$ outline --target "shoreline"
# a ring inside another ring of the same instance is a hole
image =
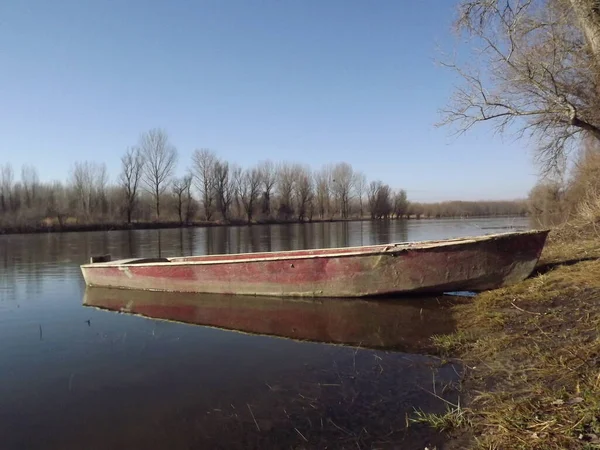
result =
[[[438,335],[431,338],[440,356],[461,361],[466,369],[459,386],[460,402],[446,405],[445,413],[418,416],[412,420],[449,433],[448,448],[464,448],[464,438],[469,435],[472,448],[565,449],[574,448],[600,448],[600,281],[600,238],[594,230],[566,227],[552,230],[541,258],[533,274],[523,282],[510,287],[481,293],[470,302],[462,302],[451,308],[450,316],[457,324],[456,331],[448,335]]]
[[[183,228],[204,228],[234,226],[277,225],[286,225],[320,223],[359,222],[375,222],[379,223],[387,221],[416,221],[449,220],[495,219],[506,218],[525,218],[531,216],[525,215],[520,216],[508,215],[494,215],[496,216],[440,217],[408,217],[383,219],[361,218],[349,218],[315,219],[302,221],[294,220],[287,221],[274,219],[254,221],[249,223],[244,220],[233,220],[225,222],[199,221],[179,223],[179,221],[149,222],[134,222],[130,223],[122,222],[88,223],[69,223],[61,225],[57,224],[43,225],[16,225],[4,227],[0,227],[0,235],[54,233],[85,232],[108,231],[126,231]]]

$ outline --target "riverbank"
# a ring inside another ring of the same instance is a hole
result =
[[[434,337],[433,341],[440,353],[447,357],[458,358],[465,364],[465,374],[461,384],[461,402],[447,406],[446,413],[436,415],[416,414],[412,420],[445,430],[462,439],[467,434],[471,436],[470,448],[501,449],[600,449],[600,238],[594,230],[564,228],[552,232],[534,276],[515,286],[480,294],[473,301],[454,306],[451,314],[457,328],[454,334]]]
[[[74,232],[144,230],[182,228],[263,225],[277,225],[307,223],[359,222],[364,221],[372,221],[379,222],[383,220],[448,220],[461,219],[465,220],[484,219],[491,219],[511,217],[527,217],[525,216],[507,216],[498,215],[492,216],[448,217],[421,217],[409,216],[401,218],[378,219],[364,218],[350,218],[346,219],[338,218],[322,219],[320,218],[302,221],[292,220],[288,221],[275,219],[254,221],[250,223],[244,220],[214,221],[195,221],[191,222],[165,221],[158,222],[154,221],[134,222],[130,223],[122,222],[80,223],[68,221],[62,224],[51,222],[29,225],[20,225],[0,226],[0,235],[7,234],[65,233]],[[507,227],[508,231],[513,227]]]

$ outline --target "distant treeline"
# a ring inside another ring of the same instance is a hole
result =
[[[37,229],[99,229],[125,226],[138,227],[142,224],[191,224],[277,222],[325,220],[456,217],[516,215],[526,214],[526,204],[520,201],[448,202],[431,204],[411,203],[404,189],[395,189],[380,181],[367,181],[365,175],[346,163],[325,166],[317,170],[295,163],[263,161],[252,167],[244,168],[220,158],[213,150],[201,149],[194,151],[184,177],[174,177],[178,157],[177,150],[170,144],[167,134],[158,128],[143,133],[137,146],[126,149],[121,159],[121,172],[115,180],[110,180],[104,163],[84,161],[73,163],[68,181],[40,182],[37,170],[31,166],[22,166],[18,180],[10,163],[0,166],[0,228],[4,230],[33,231]]]

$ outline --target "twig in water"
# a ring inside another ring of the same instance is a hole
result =
[[[338,429],[346,434],[350,436],[353,434],[344,429],[339,426],[333,422],[333,420],[329,418],[328,421]]]
[[[253,413],[249,404],[247,404],[247,406],[250,412],[256,426],[258,431],[260,432],[261,431],[259,426],[257,422]]]
[[[43,340],[42,335],[42,327],[40,323],[39,326],[39,334],[40,340]]]
[[[300,435],[305,442],[308,442],[307,438],[296,428],[294,428],[296,432]]]
[[[74,373],[73,372],[70,376],[69,380],[68,387],[69,392],[71,392],[72,388],[72,382],[74,377]]]

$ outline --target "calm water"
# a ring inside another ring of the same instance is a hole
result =
[[[443,386],[457,380],[457,368],[425,355],[431,334],[453,331],[446,309],[447,298],[387,300],[370,302],[352,300],[318,301],[136,293],[86,290],[78,267],[93,254],[110,253],[116,258],[134,256],[175,256],[210,253],[246,252],[345,246],[454,237],[528,228],[527,219],[517,219],[362,222],[166,230],[0,236],[0,440],[2,449],[217,448],[422,448],[432,444],[442,448],[444,438],[416,425],[405,428],[405,415],[416,407],[431,411],[445,408],[429,391],[441,392]]]

